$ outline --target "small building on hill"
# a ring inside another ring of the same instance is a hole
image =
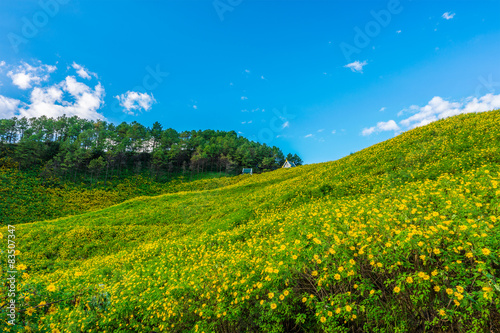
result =
[[[253,173],[253,169],[251,168],[243,168],[242,173],[243,174],[248,174],[252,175]]]
[[[296,165],[292,162],[288,162],[290,161],[286,160],[282,167],[283,168],[289,168],[296,167]]]

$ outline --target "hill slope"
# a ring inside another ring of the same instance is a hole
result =
[[[226,186],[200,191],[194,190],[151,197],[141,197],[98,211],[61,219],[16,225],[19,270],[26,272],[19,279],[20,295],[17,302],[21,309],[14,331],[30,328],[36,331],[98,332],[240,332],[244,331],[259,332],[417,332],[425,330],[499,331],[499,245],[500,111],[457,116],[416,129],[337,161],[277,171],[257,176],[244,176]],[[7,319],[4,306],[0,315],[4,326]],[[6,239],[7,228],[0,230]],[[5,268],[5,254],[1,260]]]

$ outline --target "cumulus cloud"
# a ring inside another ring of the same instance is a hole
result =
[[[25,62],[21,62],[21,65],[7,73],[7,76],[11,78],[14,85],[15,85],[21,89],[25,90],[32,87],[34,85],[38,85],[42,82],[49,80],[49,74],[53,72],[57,69],[56,66],[52,66],[48,65],[40,64],[37,66],[32,66]]]
[[[348,64],[343,67],[348,68],[355,72],[363,73],[363,68],[366,64],[367,66],[367,61],[359,62],[361,61],[355,61],[353,62]]]
[[[455,15],[455,13],[447,12],[446,12],[442,15],[442,19],[443,18],[447,20],[453,19]]]
[[[43,115],[50,117],[57,117],[64,114],[68,116],[76,116],[90,120],[105,119],[98,111],[104,103],[105,90],[99,82],[92,90],[92,88],[78,81],[72,76],[68,76],[60,83],[47,87],[35,87],[32,91],[30,97],[30,103],[26,103],[23,107],[19,109],[19,115],[27,117],[39,117]]]
[[[461,114],[483,112],[500,108],[500,94],[496,95],[490,93],[478,98],[476,97],[469,97],[460,102],[450,102],[438,96],[433,97],[426,105],[421,107],[414,104],[408,108],[401,110],[397,115],[407,117],[399,122],[399,126],[392,120],[385,122],[379,122],[376,126],[363,129],[362,135],[369,135],[375,132],[386,131],[399,131],[401,126],[403,130],[407,130],[426,125],[437,120]]]
[[[125,93],[114,97],[119,100],[120,104],[125,110],[126,113],[132,115],[136,115],[133,110],[142,111],[142,110],[147,111],[151,110],[152,105],[156,103],[153,94],[143,93],[132,91],[128,91]]]
[[[91,75],[96,77],[97,79],[97,74],[89,71],[83,66],[80,65],[74,62],[73,62],[72,66],[76,71],[78,75],[82,78],[90,80],[91,79]]]
[[[370,135],[376,132],[389,131],[396,131],[400,129],[396,122],[394,120],[390,120],[386,122],[378,122],[377,125],[372,127],[363,129],[362,131],[362,135],[365,136]]]
[[[0,95],[0,118],[11,118],[15,116],[18,110],[19,105],[21,101],[7,97]]]

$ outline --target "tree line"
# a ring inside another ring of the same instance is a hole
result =
[[[46,117],[0,119],[0,160],[14,162],[22,170],[37,167],[41,168],[41,175],[47,177],[55,176],[63,179],[77,181],[83,176],[92,183],[98,180],[106,182],[111,177],[119,177],[127,175],[148,172],[158,180],[179,173],[200,173],[204,172],[237,173],[244,167],[253,168],[255,172],[269,171],[281,167],[286,158],[298,165],[302,164],[301,158],[295,154],[289,154],[285,157],[282,151],[277,147],[255,142],[238,135],[235,131],[196,130],[179,132],[171,128],[164,129],[159,122],[155,122],[152,127],[146,127],[135,121],[131,123],[122,122],[118,125],[102,120],[93,121],[80,118],[76,116],[70,117],[64,115],[55,119]]]

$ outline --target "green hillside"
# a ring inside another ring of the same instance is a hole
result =
[[[0,328],[12,332],[412,332],[500,332],[500,227],[500,110],[485,113],[460,115],[412,130],[337,161],[278,170],[259,175],[224,178],[211,188],[192,186],[178,192],[152,197],[139,197],[114,206],[76,216],[16,225],[18,311],[17,326],[7,326],[6,282],[0,297]],[[8,227],[1,227],[2,249],[7,249]],[[7,255],[1,255],[3,281],[7,281]]]

